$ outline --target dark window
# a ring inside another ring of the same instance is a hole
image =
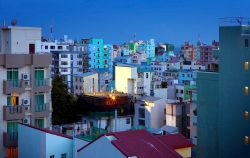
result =
[[[50,49],[55,49],[55,46],[50,46]]]
[[[138,121],[139,125],[144,126],[145,126],[145,120],[143,120],[139,119]]]
[[[63,46],[58,46],[58,49],[63,49]]]
[[[127,118],[126,120],[126,124],[130,124],[130,118]]]
[[[137,109],[139,110],[139,117],[141,118],[145,118],[145,110],[146,109],[142,108]]]
[[[35,52],[35,44],[29,44],[29,52],[30,54],[34,54]]]
[[[45,46],[45,49],[48,49],[48,46]]]
[[[55,158],[55,156],[53,155],[51,155],[50,158]]]
[[[146,73],[146,78],[148,78],[148,73]]]
[[[249,40],[247,39],[245,39],[244,43],[245,41],[245,47],[248,47],[249,45]]]
[[[108,84],[108,80],[105,80],[105,84]]]
[[[67,154],[65,153],[61,155],[61,158],[67,158]]]

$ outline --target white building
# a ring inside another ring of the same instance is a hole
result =
[[[49,128],[51,124],[51,113],[52,109],[51,102],[51,80],[50,76],[51,54],[37,54],[35,50],[36,44],[41,38],[41,28],[22,27],[10,26],[12,27],[0,28],[0,41],[1,45],[0,58],[0,104],[2,112],[0,114],[0,143],[1,141],[0,150],[0,157],[14,157],[14,155],[17,151],[17,124],[20,123],[30,124],[42,128]],[[5,154],[7,150],[8,155]]]
[[[159,98],[146,96],[136,100],[135,107],[134,125],[137,126],[143,126],[149,128],[159,128],[165,125],[166,114],[165,116],[164,111],[164,110],[166,106],[166,99]]]
[[[85,93],[90,93],[99,92],[99,77],[98,73],[94,72],[88,72],[86,73],[85,73],[77,75],[74,76],[73,87],[74,90],[73,91],[75,95],[79,95]]]
[[[145,95],[150,96],[150,95],[152,88],[152,77],[153,73],[151,70],[141,69],[136,66],[123,64],[115,66],[115,89],[116,91],[130,94],[135,95],[141,96]]]

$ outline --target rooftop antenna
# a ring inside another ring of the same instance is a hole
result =
[[[133,36],[134,43],[136,40],[136,31]]]
[[[50,38],[51,42],[53,38],[53,27],[54,26],[50,25]]]

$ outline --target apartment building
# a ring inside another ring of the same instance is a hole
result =
[[[69,85],[68,86],[68,91],[73,93],[73,76],[76,75],[80,75],[85,72],[88,72],[89,70],[89,57],[87,53],[87,46],[85,45],[79,45],[75,44],[73,45],[69,45],[69,50],[56,51],[52,51],[50,52],[52,55],[52,68],[51,73],[52,71],[52,77],[59,75],[63,77],[64,79],[65,84]]]
[[[249,69],[250,51],[250,25],[234,25],[230,24],[229,26],[220,26],[219,31],[220,52],[219,61],[219,72],[199,72],[197,75],[197,107],[198,121],[197,128],[198,136],[197,157],[201,157],[205,158],[216,157],[224,158],[231,157],[249,157],[250,153],[249,146],[249,138],[250,128],[249,123],[250,97],[249,93],[250,77]]]
[[[17,124],[19,123],[30,124],[40,128],[49,128],[51,124],[51,113],[52,109],[51,102],[51,80],[50,76],[51,54],[37,54],[36,49],[36,43],[40,42],[41,38],[41,28],[23,27],[11,26],[9,27],[5,27],[0,29],[0,72],[1,73],[0,80],[0,105],[2,110],[0,122],[0,157],[17,157],[17,141],[18,135]]]

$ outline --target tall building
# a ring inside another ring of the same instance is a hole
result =
[[[245,158],[250,157],[249,142],[250,128],[248,115],[250,108],[250,96],[249,92],[250,78],[249,66],[250,54],[250,47],[249,43],[250,37],[250,26],[221,26],[219,30],[219,40],[220,44],[219,59],[219,73],[203,72],[198,73],[197,78],[198,91],[197,102],[198,123],[197,127],[198,135],[198,145],[197,156],[203,158],[220,157],[218,158],[239,157],[243,157]]]
[[[0,29],[0,72],[0,103],[1,109],[0,118],[0,157],[11,157],[15,158],[17,155],[17,140],[18,136],[17,125],[19,123],[29,124],[41,128],[48,128],[51,124],[51,81],[50,76],[51,54],[36,54],[36,43],[41,41],[41,28],[21,27],[11,26]]]

